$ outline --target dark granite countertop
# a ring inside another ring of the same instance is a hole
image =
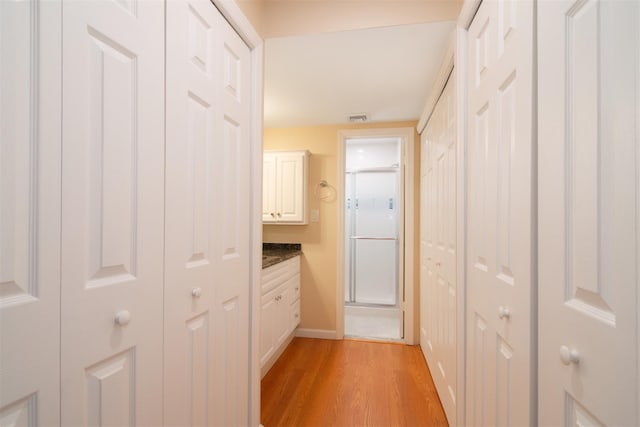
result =
[[[301,254],[301,244],[297,243],[263,243],[262,268],[264,269],[273,265],[274,265]]]

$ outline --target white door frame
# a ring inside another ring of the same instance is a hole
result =
[[[404,302],[402,306],[404,311],[404,342],[409,345],[413,345],[416,341],[414,334],[414,231],[414,164],[415,160],[414,149],[414,128],[399,128],[359,129],[342,130],[338,132],[338,166],[337,175],[338,189],[337,193],[338,209],[338,236],[336,252],[337,256],[336,301],[336,339],[344,339],[344,276],[345,272],[344,255],[344,242],[345,230],[344,219],[345,165],[345,156],[346,140],[356,138],[379,138],[392,137],[401,139],[403,157],[402,162],[404,166],[403,196],[404,226],[403,238],[404,242],[403,270],[404,284]]]
[[[236,2],[227,0],[211,0],[214,5],[231,25],[250,49],[251,79],[250,96],[251,110],[250,125],[251,175],[250,179],[252,199],[250,203],[250,215],[251,219],[250,230],[251,265],[250,280],[250,337],[249,350],[250,354],[249,379],[249,426],[260,426],[260,374],[259,351],[260,281],[262,266],[261,262],[262,256],[262,221],[261,217],[262,199],[263,103],[263,57],[264,51],[263,40],[250,23]]]

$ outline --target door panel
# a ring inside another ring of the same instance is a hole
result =
[[[354,235],[358,236],[392,238],[397,238],[399,233],[398,226],[398,212],[399,172],[360,172],[354,174],[355,180],[354,184],[355,210]]]
[[[640,7],[637,2],[559,1],[539,4],[538,19],[546,23],[545,32],[539,32],[539,212],[540,306],[545,315],[539,318],[540,424],[566,423],[570,425],[638,425],[637,355],[638,261],[638,199],[640,184],[638,180],[639,103]]]
[[[217,113],[218,126],[215,135],[220,144],[214,144],[213,156],[223,162],[214,172],[214,192],[218,207],[214,213],[215,234],[223,237],[213,245],[214,263],[216,269],[214,306],[214,341],[216,345],[212,369],[215,381],[214,425],[248,425],[249,347],[249,329],[250,249],[250,233],[246,224],[250,223],[250,203],[251,197],[250,172],[250,53],[248,48],[228,23],[220,16],[220,21],[214,61],[217,65],[217,71],[222,78],[218,91],[221,108]]]
[[[275,217],[277,210],[276,199],[277,195],[276,186],[276,156],[264,152],[263,157],[263,196],[262,221],[265,222],[275,221]]]
[[[59,425],[60,357],[60,290],[61,108],[61,5],[59,1],[4,2],[0,3],[0,386],[0,425]]]
[[[277,189],[276,193],[277,201],[277,219],[280,221],[303,221],[304,217],[304,213],[300,208],[305,206],[302,201],[304,194],[303,184],[304,182],[303,176],[305,167],[303,155],[299,154],[281,154],[277,156],[277,165],[276,169]]]
[[[220,79],[217,69],[214,48],[219,22],[218,11],[207,1],[192,0],[187,2],[167,2],[167,114],[166,132],[165,277],[164,331],[165,335],[165,384],[172,384],[164,389],[164,415],[166,425],[208,425],[213,421],[214,385],[212,358],[217,347],[213,335],[216,268],[214,248],[215,242],[221,239],[215,224],[217,208],[215,170],[220,167],[221,161],[215,154],[216,132],[220,125],[216,110],[220,108],[216,97]]]
[[[64,170],[62,176],[62,326],[62,424],[67,425],[107,424],[128,425],[161,424],[162,382],[162,309],[163,264],[164,148],[164,91],[164,6],[156,2],[132,2],[124,4],[104,1],[64,3],[63,12],[63,116],[62,121]]]
[[[354,261],[355,285],[355,303],[393,305],[397,304],[398,271],[397,267],[398,245],[396,240],[355,240],[354,246],[355,257]]]
[[[532,232],[533,226],[532,205],[532,69],[533,2],[487,2],[482,3],[468,31],[468,109],[467,237],[467,349],[467,423],[475,425],[527,425],[535,423],[535,408],[532,404],[536,384],[531,377],[531,367],[535,360],[531,353],[534,260]]]
[[[451,79],[446,85],[423,133],[422,138],[423,161],[422,166],[423,184],[423,206],[421,212],[422,235],[421,250],[421,347],[430,367],[439,396],[450,424],[455,425],[456,421],[456,229],[456,170],[455,99],[455,90],[454,83]]]
[[[249,126],[248,83],[249,51],[213,5],[205,0],[192,0],[188,2],[169,2],[167,6],[167,196],[166,208],[165,373],[169,387],[165,387],[165,423],[173,425],[238,425],[247,423],[248,367],[248,350],[249,232],[243,225],[249,222]]]

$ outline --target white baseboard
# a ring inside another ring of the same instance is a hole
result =
[[[312,338],[327,339],[336,340],[336,330],[309,329],[305,329],[299,328],[295,332],[295,336],[297,337]]]

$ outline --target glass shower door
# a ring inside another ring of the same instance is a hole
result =
[[[345,248],[347,252],[347,270],[345,297],[346,302],[356,304],[396,306],[398,301],[398,215],[399,173],[398,168],[378,168],[361,170],[347,174],[346,197],[347,212],[345,224],[346,237]]]

